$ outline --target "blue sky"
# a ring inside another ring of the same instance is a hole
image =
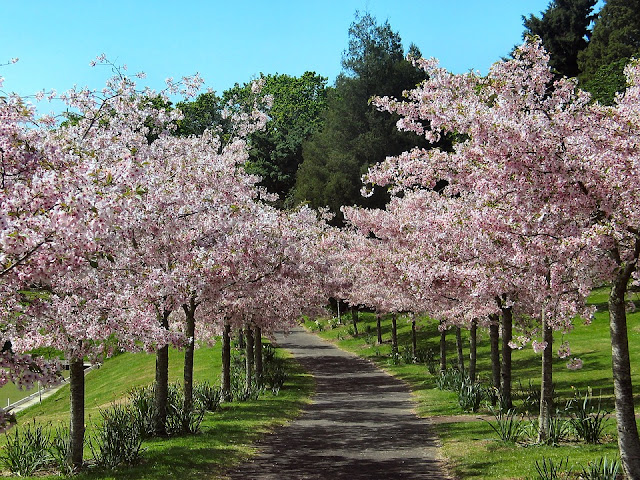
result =
[[[318,1],[298,0],[170,0],[110,0],[0,0],[3,22],[0,32],[0,65],[17,56],[19,63],[0,67],[0,75],[5,78],[3,91],[29,95],[43,89],[63,91],[75,85],[99,88],[110,74],[108,68],[90,68],[89,62],[103,52],[116,64],[126,64],[131,74],[142,70],[148,74],[143,84],[161,89],[165,78],[200,73],[208,86],[220,92],[236,83],[244,83],[261,73],[284,73],[298,76],[308,69],[328,77],[330,85],[340,71],[341,55],[347,46],[349,25],[353,22],[355,11],[370,12],[380,22],[388,20],[393,30],[399,32],[406,49],[412,41],[420,48],[425,57],[438,57],[444,67],[457,73],[473,69],[486,73],[491,64],[507,54],[514,45],[521,43],[522,15],[538,14],[546,8],[550,0],[329,0]],[[46,105],[45,112],[56,107]]]

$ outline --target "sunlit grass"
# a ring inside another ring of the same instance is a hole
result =
[[[611,419],[607,427],[607,434],[601,445],[587,445],[583,443],[568,443],[558,447],[510,445],[496,440],[497,435],[486,422],[473,421],[437,424],[434,427],[442,440],[443,451],[460,479],[473,478],[490,480],[535,478],[535,460],[540,461],[543,457],[558,460],[569,457],[570,468],[579,469],[578,465],[606,455],[610,458],[616,457],[618,449],[615,434],[615,420]],[[360,314],[359,336],[352,336],[351,317],[342,317],[342,324],[333,328],[328,319],[306,322],[307,327],[342,348],[372,360],[384,369],[406,381],[412,388],[417,405],[416,412],[423,417],[463,415],[469,420],[476,420],[477,414],[463,414],[458,406],[456,393],[438,390],[435,386],[435,378],[424,364],[394,364],[391,360],[391,320],[387,317],[382,318],[383,344],[377,345],[376,323],[374,314]],[[561,411],[578,390],[584,394],[589,387],[597,398],[601,395],[603,407],[612,412],[614,403],[608,314],[607,307],[608,289],[603,287],[594,291],[589,300],[598,310],[589,326],[581,319],[576,320],[571,332],[557,332],[554,339],[554,351],[558,350],[561,342],[568,341],[571,348],[571,357],[580,357],[585,364],[581,370],[573,371],[566,368],[567,359],[554,358],[554,384],[558,407]],[[520,406],[519,392],[521,384],[525,390],[530,382],[540,387],[541,355],[535,354],[529,345],[513,352],[513,383],[516,406]],[[632,380],[637,386],[640,382],[640,369],[632,367],[640,364],[640,312],[628,313],[629,343],[631,348]],[[439,358],[439,335],[436,322],[422,317],[418,322],[418,350],[426,351],[431,350],[437,363]],[[488,385],[491,377],[490,348],[487,330],[478,329],[478,374],[480,381]],[[411,348],[411,329],[408,319],[398,318],[398,340],[401,352]],[[451,331],[447,336],[447,363],[456,363],[455,337]],[[465,364],[468,368],[468,335],[464,331]],[[637,300],[638,293],[631,293],[628,300]],[[489,411],[485,407],[479,414],[488,415]]]
[[[222,473],[230,467],[248,458],[254,451],[253,442],[263,434],[295,417],[309,397],[313,389],[313,379],[284,351],[277,349],[279,355],[286,356],[290,372],[289,378],[277,396],[267,393],[255,401],[223,404],[218,411],[205,416],[200,433],[195,435],[145,441],[143,446],[146,450],[141,465],[120,468],[113,471],[94,471],[90,469],[72,478],[79,479],[142,479],[199,478],[210,479],[221,478]],[[87,439],[93,435],[95,422],[100,418],[99,410],[123,399],[132,388],[152,384],[154,376],[155,356],[145,354],[123,354],[105,362],[100,369],[88,373],[86,379]],[[19,423],[35,421],[44,424],[68,424],[69,387],[65,386],[38,405],[26,410],[18,416]],[[195,380],[217,384],[220,370],[220,346],[196,350],[195,361]],[[184,355],[173,350],[170,354],[170,381],[178,381],[181,377]],[[90,449],[85,449],[85,457],[90,457]]]

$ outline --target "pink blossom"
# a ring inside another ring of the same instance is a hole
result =
[[[558,351],[558,354],[559,358],[567,358],[571,354],[571,350],[568,342],[564,341],[561,345]]]
[[[532,346],[535,353],[539,353],[545,350],[547,346],[547,342],[539,342],[534,340],[532,343]]]
[[[571,370],[576,370],[581,369],[583,365],[583,361],[580,358],[574,357],[566,364],[567,368]]]

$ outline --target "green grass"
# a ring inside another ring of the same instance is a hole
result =
[[[507,445],[496,440],[497,435],[486,422],[462,422],[438,424],[435,428],[443,442],[443,451],[456,474],[462,479],[471,478],[493,480],[535,478],[535,461],[546,457],[558,460],[569,457],[569,464],[586,464],[590,460],[605,455],[611,458],[617,454],[617,443],[615,439],[615,420],[609,422],[605,444],[594,446],[574,442],[555,447]],[[463,414],[457,402],[457,394],[435,388],[435,379],[424,364],[393,364],[390,359],[391,349],[390,337],[391,323],[389,318],[383,318],[383,345],[377,345],[375,315],[365,313],[360,315],[357,338],[351,335],[351,318],[343,317],[342,324],[333,329],[328,320],[307,321],[305,326],[342,348],[372,360],[384,369],[404,380],[411,386],[417,405],[417,413],[424,417],[464,415],[470,420],[475,420],[476,414]],[[576,321],[573,330],[565,334],[557,333],[554,339],[554,353],[563,340],[569,341],[572,356],[583,358],[584,365],[581,370],[573,371],[566,368],[567,360],[554,358],[554,381],[558,407],[562,409],[566,401],[574,396],[576,389],[584,392],[590,387],[596,397],[601,394],[603,407],[611,411],[614,403],[606,288],[594,291],[589,302],[599,307],[593,322],[586,326],[582,320]],[[541,355],[535,354],[529,345],[522,349],[513,351],[514,385],[515,405],[520,406],[519,385],[528,386],[529,382],[540,386]],[[628,314],[629,341],[631,348],[632,378],[635,385],[640,383],[640,328],[640,312]],[[437,363],[439,356],[439,333],[435,322],[425,318],[419,321],[418,350],[432,350]],[[489,337],[486,330],[478,329],[478,374],[481,381],[488,384],[491,374]],[[401,352],[411,347],[411,332],[409,320],[398,318],[398,339]],[[455,339],[452,331],[447,337],[447,357],[449,362],[456,362]],[[465,346],[465,366],[468,366],[468,337],[464,334]],[[629,300],[636,300],[637,294],[631,294]],[[479,413],[489,414],[486,409]]]
[[[27,397],[38,392],[38,386],[36,385],[30,389],[21,389],[16,386],[13,382],[9,382],[3,386],[0,391],[0,405],[5,407],[10,404]],[[63,371],[63,376],[68,379],[68,371]]]
[[[555,464],[568,457],[570,469],[580,471],[580,465],[586,466],[588,462],[606,455],[610,459],[617,457],[618,447],[614,440],[601,445],[568,444],[557,447],[526,444],[515,445],[498,441],[495,433],[486,422],[460,422],[435,425],[435,431],[439,435],[443,445],[443,453],[450,462],[458,478],[483,480],[496,479],[517,479],[536,478],[535,461],[541,462],[543,458],[551,458]]]
[[[244,460],[254,453],[253,442],[263,434],[295,417],[309,397],[313,389],[313,379],[283,351],[278,349],[278,354],[287,357],[290,375],[279,395],[265,394],[255,401],[223,404],[218,411],[205,416],[200,433],[196,435],[144,441],[143,462],[138,466],[122,468],[107,472],[89,470],[73,478],[80,480],[89,479],[101,479],[218,478],[228,468]],[[86,374],[86,396],[87,438],[93,434],[94,424],[100,417],[99,410],[125,397],[132,388],[152,383],[154,378],[155,356],[145,354],[123,354],[105,362],[101,368]],[[25,410],[18,415],[18,423],[34,421],[44,424],[68,423],[69,393],[68,384],[38,405]],[[218,383],[220,368],[220,346],[196,350],[194,380]],[[173,350],[170,354],[170,381],[178,381],[181,377],[184,355]],[[88,447],[85,451],[85,458],[91,457]]]

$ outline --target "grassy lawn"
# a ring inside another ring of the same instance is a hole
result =
[[[617,444],[615,436],[615,420],[608,421],[603,443],[596,446],[569,440],[556,447],[534,445],[531,441],[512,444],[501,442],[489,423],[482,421],[457,421],[453,423],[436,423],[434,427],[442,440],[444,453],[458,477],[491,480],[536,478],[535,462],[549,457],[556,463],[568,457],[571,469],[605,455],[611,458],[617,455]],[[370,359],[386,370],[408,382],[414,392],[418,414],[425,417],[464,415],[467,420],[476,420],[478,414],[464,414],[458,404],[456,393],[437,389],[434,376],[429,373],[426,365],[391,361],[391,322],[389,318],[383,318],[383,345],[377,345],[375,315],[360,314],[359,336],[353,336],[350,316],[342,317],[342,326],[326,320],[307,321],[305,326],[344,349]],[[595,396],[601,395],[603,407],[611,411],[614,403],[606,289],[598,289],[589,300],[599,308],[590,326],[578,319],[573,330],[563,335],[559,332],[554,339],[554,352],[563,340],[569,341],[572,356],[583,358],[584,365],[581,370],[573,371],[566,368],[567,360],[556,358],[554,362],[554,382],[558,406],[561,410],[578,389],[583,393],[590,387]],[[539,387],[541,356],[534,353],[531,346],[513,352],[514,384],[514,404],[520,408],[530,382]],[[628,322],[633,381],[636,386],[640,383],[640,369],[632,367],[640,364],[640,312],[628,314]],[[425,318],[418,321],[418,351],[431,351],[437,363],[439,352],[439,336],[436,323]],[[486,330],[478,329],[478,374],[481,382],[489,384],[491,373],[489,337]],[[408,319],[398,318],[398,338],[401,353],[411,348],[411,329]],[[449,362],[456,362],[455,337],[452,331],[447,337],[447,357]],[[468,343],[465,335],[465,362],[468,362]],[[479,414],[490,414],[484,406]]]
[[[74,477],[78,479],[97,479],[220,478],[225,470],[249,457],[255,451],[251,444],[263,434],[295,417],[309,397],[313,389],[313,379],[302,370],[291,358],[287,358],[289,369],[289,378],[277,396],[268,393],[253,401],[223,404],[216,413],[206,413],[200,434],[145,441],[143,446],[146,450],[141,464],[133,467],[125,467],[107,472],[90,470]],[[101,368],[88,373],[86,377],[86,395],[87,439],[93,435],[95,422],[100,418],[99,410],[123,399],[132,388],[151,384],[154,378],[155,356],[146,354],[122,354],[105,362]],[[27,409],[18,416],[18,423],[35,421],[44,424],[68,424],[69,388],[67,384],[39,405]],[[220,345],[196,350],[195,359],[195,380],[217,384],[220,370]],[[170,354],[170,381],[178,381],[181,377],[184,355],[173,350]],[[87,447],[84,458],[90,458],[91,453]],[[286,352],[276,349],[279,355],[286,356]]]

